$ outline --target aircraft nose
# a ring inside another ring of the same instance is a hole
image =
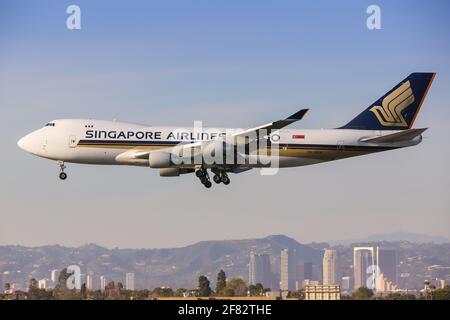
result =
[[[31,153],[32,153],[33,150],[31,149],[34,149],[33,145],[35,144],[31,141],[32,139],[32,134],[33,133],[25,135],[25,136],[18,140],[17,144],[19,147],[21,149],[26,152]]]
[[[26,136],[18,140],[17,144],[19,147],[20,148],[25,151],[26,151],[26,146],[24,145],[26,145],[25,141]]]

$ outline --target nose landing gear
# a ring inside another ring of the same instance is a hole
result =
[[[67,178],[67,174],[63,171],[67,168],[66,167],[63,161],[58,161],[58,165],[60,169],[60,171],[59,178],[62,180],[66,180]]]

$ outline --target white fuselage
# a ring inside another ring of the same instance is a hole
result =
[[[243,129],[208,128],[199,133],[192,128],[146,126],[137,124],[110,121],[75,119],[62,119],[53,121],[19,140],[18,145],[26,151],[32,154],[49,159],[67,162],[87,164],[116,165],[148,165],[148,161],[125,161],[121,155],[130,150],[158,150],[172,147],[178,144],[204,140],[213,140],[220,137],[224,132],[236,132]],[[276,146],[279,151],[279,167],[287,167],[300,166],[312,164],[414,145],[420,143],[421,135],[407,142],[377,144],[360,141],[367,137],[381,136],[391,134],[398,131],[383,131],[340,129],[305,130],[301,129],[280,129],[272,133],[272,146]],[[258,167],[257,164],[250,167]]]

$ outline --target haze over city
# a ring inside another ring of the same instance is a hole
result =
[[[450,45],[450,3],[442,1],[377,2],[382,11],[382,30],[369,31],[366,26],[368,1],[310,2],[287,1],[282,4],[230,1],[214,4],[204,1],[147,2],[139,0],[128,6],[110,1],[76,1],[82,10],[82,30],[70,31],[65,26],[67,1],[21,4],[16,1],[2,1],[0,5],[0,108],[3,121],[0,132],[4,140],[0,186],[0,245],[18,244],[30,246],[57,244],[72,246],[93,243],[108,247],[164,248],[182,246],[202,240],[245,239],[283,233],[301,242],[364,238],[370,234],[403,231],[449,238],[450,175],[446,161],[449,157]],[[56,118],[89,118],[147,123],[153,125],[191,126],[195,120],[202,120],[204,126],[231,127],[250,127],[285,117],[306,106],[312,110],[296,128],[333,128],[343,125],[406,76],[415,71],[437,72],[436,78],[415,124],[416,128],[429,127],[422,143],[416,147],[300,168],[284,169],[274,176],[260,176],[258,169],[233,176],[231,186],[206,190],[190,175],[173,178],[160,178],[157,171],[146,168],[67,165],[68,181],[59,181],[57,164],[25,154],[16,145],[20,137]]]

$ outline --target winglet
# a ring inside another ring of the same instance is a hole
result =
[[[280,129],[293,123],[300,120],[306,115],[309,110],[310,109],[301,109],[301,110],[295,113],[287,118],[283,120],[279,120],[272,123],[273,127],[270,129]]]
[[[301,110],[288,117],[286,120],[297,121],[301,120],[304,116],[308,113],[309,109],[301,109]]]

